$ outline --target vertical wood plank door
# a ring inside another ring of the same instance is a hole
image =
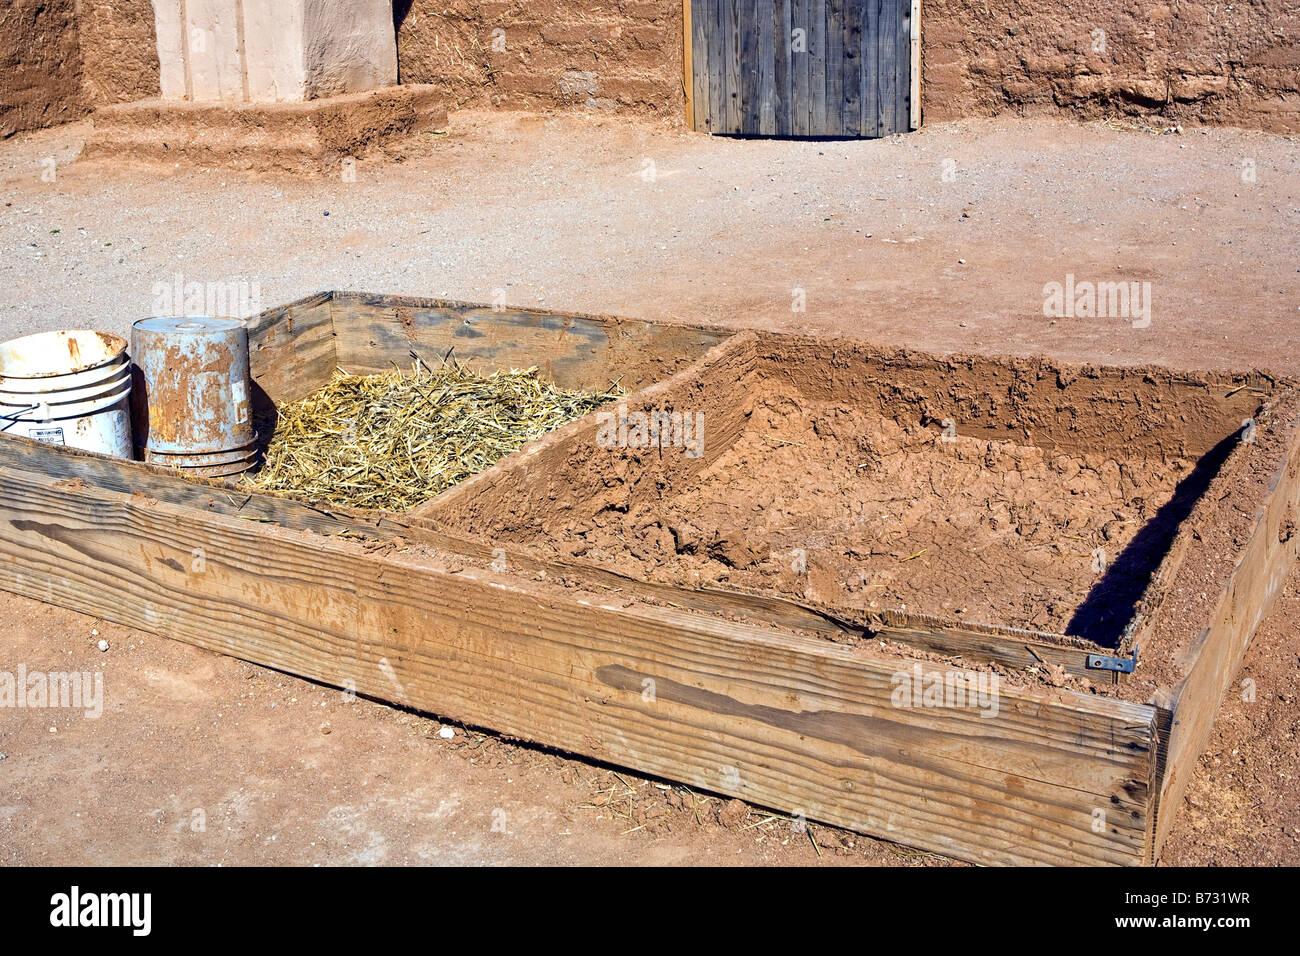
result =
[[[684,0],[688,121],[696,130],[720,134],[786,137],[880,137],[908,131],[919,126],[919,0]]]

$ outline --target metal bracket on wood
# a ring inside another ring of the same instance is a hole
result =
[[[1133,673],[1136,667],[1138,656],[1138,648],[1135,646],[1132,657],[1117,657],[1098,654],[1088,654],[1086,660],[1086,668],[1123,673]]]

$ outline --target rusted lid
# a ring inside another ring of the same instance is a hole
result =
[[[245,323],[240,319],[210,316],[159,316],[139,320],[134,323],[134,328],[147,332],[169,335],[199,335],[228,332],[237,329],[243,328]]]

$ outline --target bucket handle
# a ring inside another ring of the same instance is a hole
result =
[[[18,417],[34,410],[40,409],[43,405],[39,403],[12,413],[0,415],[0,420],[5,420],[7,423],[0,427],[0,431],[6,431],[13,425],[17,423]]]

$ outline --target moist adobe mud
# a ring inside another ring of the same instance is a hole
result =
[[[794,341],[775,348],[760,340],[749,354],[738,344],[639,397],[647,407],[704,415],[703,454],[693,461],[682,447],[602,448],[589,427],[432,505],[426,513],[465,532],[577,559],[636,578],[694,588],[732,587],[850,613],[853,619],[888,610],[1079,637],[1115,648],[1181,524],[1238,443],[1238,424],[1257,407],[1259,388],[1148,371],[1069,369],[1031,362],[932,360]]]
[[[1165,508],[1194,467],[1187,459],[1127,459],[1100,453],[1064,455],[1030,445],[952,435],[916,424],[905,426],[869,410],[767,391],[759,399],[739,440],[688,485],[663,498],[626,500],[619,485],[597,494],[588,509],[558,530],[556,549],[631,575],[687,586],[732,586],[857,610],[907,609],[959,619],[1083,636],[1111,644],[1127,620],[1122,608],[1101,606],[1088,616],[1079,615],[1091,591],[1102,584],[1112,563],[1132,546],[1140,531]],[[1149,546],[1137,560],[1130,556],[1127,573],[1145,579],[1163,552]]]

